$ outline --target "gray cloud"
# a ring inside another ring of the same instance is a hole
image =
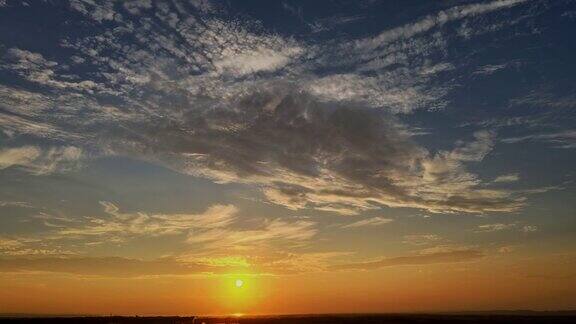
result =
[[[135,139],[134,147],[142,146],[142,151],[131,154],[146,154],[147,149],[159,156],[165,156],[173,168],[196,175],[208,177],[220,182],[239,182],[254,183],[262,186],[266,196],[270,201],[295,209],[310,207],[328,210],[342,209],[342,213],[352,213],[356,210],[375,208],[374,203],[395,206],[422,208],[432,211],[510,211],[519,207],[519,202],[514,200],[508,192],[501,190],[490,190],[475,188],[482,182],[465,169],[465,163],[481,161],[492,149],[494,134],[487,132],[476,133],[474,141],[457,146],[453,151],[445,151],[432,155],[414,143],[393,116],[361,107],[354,107],[319,102],[287,83],[258,89],[228,106],[193,110],[176,120],[158,121],[151,130],[146,130],[147,125],[140,126],[140,130],[155,135],[150,141]],[[110,148],[121,152],[122,147]]]

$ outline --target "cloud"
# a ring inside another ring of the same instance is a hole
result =
[[[252,264],[248,257],[244,256],[202,256],[198,257],[193,255],[192,256],[184,255],[179,255],[176,259],[180,261],[189,262],[193,262],[199,264],[211,266],[223,267],[248,267]]]
[[[104,89],[98,86],[93,80],[85,80],[77,82],[73,82],[67,81],[56,72],[61,68],[57,62],[51,61],[46,59],[40,54],[17,48],[9,48],[2,58],[4,63],[0,65],[1,67],[17,74],[28,81],[49,87],[53,87],[59,89],[68,89],[80,91],[84,91],[90,93],[97,89]]]
[[[193,275],[204,274],[223,274],[238,271],[250,271],[256,274],[267,274],[288,275],[311,272],[319,272],[339,270],[371,270],[389,266],[418,265],[442,263],[467,262],[482,258],[484,254],[474,250],[455,250],[457,251],[441,252],[410,256],[394,257],[375,261],[341,264],[334,265],[335,260],[340,260],[348,257],[353,253],[347,252],[327,252],[305,253],[273,252],[263,256],[253,255],[241,256],[213,256],[209,257],[193,256],[167,257],[147,260],[118,257],[55,256],[18,257],[0,258],[0,272],[44,272],[65,273],[83,276],[94,276],[118,278],[137,278],[149,276]]]
[[[515,182],[521,179],[517,173],[511,173],[513,174],[508,174],[499,176],[494,179],[493,182],[498,183],[504,183]]]
[[[338,270],[372,270],[385,267],[411,265],[423,265],[441,263],[446,263],[467,262],[476,260],[481,258],[484,256],[480,251],[474,250],[457,250],[459,251],[442,252],[410,256],[404,256],[381,259],[376,261],[360,262],[336,265],[331,267],[331,269]]]
[[[336,74],[310,81],[307,88],[310,93],[316,96],[321,100],[330,102],[335,101],[354,102],[359,103],[373,107],[385,107],[388,111],[408,113],[420,107],[429,106],[434,106],[437,101],[438,94],[431,90],[419,86],[401,87],[391,87],[383,83],[382,77],[372,77],[362,76],[358,74]]]
[[[517,229],[520,231],[525,233],[534,232],[538,230],[538,227],[533,225],[526,225],[519,227],[519,223],[510,223],[506,224],[502,223],[494,223],[496,224],[491,224],[479,225],[478,228],[477,232],[494,232],[508,230],[513,229]]]
[[[270,221],[266,221],[259,229],[245,230],[219,229],[209,229],[205,231],[192,231],[188,236],[186,242],[190,244],[201,245],[203,249],[221,249],[244,250],[264,244],[269,244],[273,242],[279,242],[294,246],[300,245],[304,242],[312,238],[317,232],[314,222],[302,221],[289,222],[278,219],[275,219]]]
[[[369,226],[378,226],[382,225],[387,224],[394,221],[393,219],[380,217],[373,217],[371,218],[370,218],[358,221],[342,226],[342,228],[351,228]]]
[[[48,256],[57,255],[61,256],[74,254],[73,252],[63,249],[58,246],[50,246],[38,239],[27,237],[0,237],[0,256],[20,257],[23,256]]]
[[[109,154],[129,155],[163,164],[180,172],[212,179],[217,182],[240,182],[258,185],[270,201],[296,210],[306,208],[354,214],[362,210],[377,208],[378,204],[394,207],[408,207],[425,209],[434,212],[479,212],[516,210],[522,205],[521,200],[506,190],[480,188],[481,180],[466,170],[465,163],[480,161],[492,150],[495,134],[489,131],[475,132],[473,141],[459,144],[451,151],[442,151],[432,154],[412,141],[405,127],[389,114],[367,108],[324,103],[305,93],[295,84],[280,82],[260,85],[228,103],[209,101],[192,109],[175,110],[155,122],[134,117],[127,123],[118,118],[100,121],[108,126],[109,131],[97,135],[100,148]]]
[[[57,45],[62,51],[27,48],[24,43],[1,49],[0,73],[7,76],[0,86],[0,134],[7,144],[0,152],[0,169],[17,168],[39,175],[74,169],[85,156],[127,156],[155,163],[187,175],[207,178],[218,183],[242,183],[258,188],[266,201],[296,211],[308,210],[353,215],[387,206],[421,209],[433,213],[468,213],[513,212],[524,206],[527,195],[543,189],[517,191],[504,188],[519,177],[511,174],[485,180],[474,170],[497,146],[496,124],[475,125],[485,129],[430,150],[412,136],[418,133],[405,115],[421,110],[433,111],[445,108],[460,80],[457,73],[467,63],[462,60],[451,61],[448,45],[456,39],[440,26],[520,5],[524,0],[500,0],[453,7],[363,39],[324,34],[319,37],[292,37],[266,30],[260,22],[234,18],[211,1],[89,1],[71,0],[69,20]],[[271,273],[295,273],[333,269],[366,269],[400,265],[471,261],[483,256],[474,249],[451,246],[435,234],[406,235],[403,242],[425,248],[420,254],[333,266],[334,260],[350,257],[348,252],[279,252],[279,247],[290,250],[307,247],[320,229],[313,220],[241,217],[235,205],[214,205],[198,213],[159,213],[127,211],[113,202],[101,202],[104,215],[73,218],[41,212],[31,218],[47,226],[42,241],[5,240],[3,254],[14,256],[62,255],[57,242],[107,243],[119,244],[145,237],[169,236],[181,240],[190,251],[186,256],[151,260],[76,257],[9,260],[0,262],[7,271],[50,271],[94,275],[126,276],[186,274],[252,267]],[[570,135],[557,133],[517,141],[551,141],[567,147],[572,143]],[[344,228],[383,225],[393,220],[381,216],[350,221]],[[543,103],[550,107],[573,107],[570,96],[554,103],[534,95],[524,99],[530,105]],[[359,19],[355,17],[330,17],[312,26],[318,30]],[[477,74],[490,74],[508,66],[504,64],[482,66]],[[495,30],[487,17],[481,17],[482,30]],[[481,225],[483,231],[498,230],[500,224]],[[517,225],[517,229],[529,233],[537,227]],[[263,249],[275,255],[260,255]]]
[[[312,221],[298,219],[256,218],[239,217],[237,208],[232,205],[214,205],[197,214],[176,214],[133,212],[126,212],[114,203],[102,201],[101,205],[105,215],[76,217],[59,214],[54,215],[43,211],[33,215],[28,221],[40,221],[45,227],[42,232],[26,237],[0,237],[0,255],[14,257],[51,256],[68,258],[72,256],[82,258],[88,247],[104,244],[109,244],[121,248],[145,238],[170,237],[181,249],[181,254],[172,256],[177,260],[187,263],[191,262],[212,267],[237,266],[263,267],[260,260],[263,255],[283,253],[305,247],[318,232],[317,224]],[[272,265],[268,264],[266,268],[271,271]],[[250,260],[240,263],[240,259]]]
[[[153,276],[176,276],[225,274],[243,272],[248,272],[254,275],[291,275],[303,273],[328,271],[329,265],[335,260],[347,257],[353,253],[347,252],[322,252],[300,253],[270,251],[265,255],[250,254],[238,255],[220,255],[200,256],[196,254],[152,259],[141,259],[118,257],[59,256],[47,256],[37,255],[33,257],[14,255],[7,258],[0,258],[0,272],[18,273],[39,272],[64,273],[81,276],[93,276],[113,278],[139,278]]]
[[[507,64],[501,64],[497,65],[486,65],[481,67],[472,74],[479,75],[489,75],[494,74],[494,73],[507,67]]]
[[[513,228],[517,226],[517,224],[513,223],[509,224],[498,223],[494,224],[490,224],[480,225],[478,227],[478,232],[492,232],[506,230]]]
[[[538,231],[538,227],[533,225],[527,225],[522,227],[521,231],[525,233],[535,232]]]
[[[528,129],[533,129],[541,127],[544,125],[550,125],[549,118],[552,117],[550,114],[542,114],[544,115],[530,116],[500,117],[494,118],[490,118],[485,120],[473,122],[467,122],[462,124],[461,127],[474,126],[491,129],[507,128],[509,127],[514,128],[518,126],[521,126]]]
[[[207,178],[219,183],[246,183],[258,187],[268,201],[294,210],[313,209],[350,215],[383,206],[416,208],[438,213],[449,212],[483,213],[515,211],[524,205],[524,194],[499,188],[487,189],[479,176],[469,171],[467,164],[480,162],[493,148],[496,134],[489,130],[476,132],[472,140],[456,142],[453,149],[431,152],[412,139],[410,129],[395,116],[423,109],[435,110],[444,107],[451,84],[433,82],[437,76],[454,69],[452,63],[429,59],[445,48],[447,40],[441,35],[418,37],[422,33],[447,22],[515,6],[523,1],[504,0],[455,7],[417,21],[356,42],[354,47],[340,41],[309,43],[267,31],[252,23],[233,20],[216,12],[201,14],[214,7],[211,2],[194,1],[195,10],[177,1],[171,6],[157,2],[126,2],[123,7],[107,2],[99,3],[72,1],[69,9],[86,18],[75,23],[109,24],[115,28],[93,28],[80,37],[69,37],[61,42],[70,56],[57,58],[16,47],[7,50],[0,68],[20,81],[33,83],[34,87],[14,93],[15,85],[5,86],[4,96],[12,101],[0,113],[0,125],[7,125],[11,142],[25,137],[50,142],[65,142],[95,156],[122,155],[153,162],[185,174]],[[88,74],[69,68],[78,63],[92,71]],[[30,109],[17,98],[26,98],[34,109]]]
[[[186,275],[206,273],[210,273],[216,271],[220,272],[225,267],[213,267],[205,265],[179,262],[169,258],[164,258],[152,260],[145,260],[116,257],[40,257],[38,258],[16,258],[4,259],[0,258],[0,272],[46,272],[65,273],[84,276],[96,276],[122,278],[165,275]]]
[[[53,147],[43,150],[35,146],[25,146],[16,148],[8,148],[0,150],[0,170],[15,166],[19,167],[27,171],[37,175],[47,174],[55,172],[61,172],[77,168],[83,153],[81,149],[73,146]]]
[[[572,93],[565,95],[554,93],[549,86],[545,86],[541,89],[530,91],[527,95],[512,99],[510,101],[510,106],[526,106],[539,108],[560,109],[570,109],[576,107],[576,96]]]
[[[36,116],[46,110],[50,105],[51,101],[50,97],[39,93],[28,91],[22,89],[0,85],[0,108],[3,110],[2,113],[9,113],[13,116],[26,117]]]
[[[217,10],[217,6],[213,1],[207,0],[192,0],[188,2],[203,13],[208,13],[213,12]]]
[[[525,2],[527,0],[500,0],[490,2],[465,5],[454,7],[447,10],[441,11],[434,15],[430,15],[413,23],[408,24],[389,30],[385,31],[374,37],[367,38],[356,42],[356,47],[366,47],[373,49],[390,42],[405,38],[410,38],[418,34],[426,32],[436,27],[441,26],[451,21],[487,13],[506,8],[509,8]]]
[[[498,249],[499,254],[500,253],[511,253],[515,251],[516,249],[516,247],[512,246],[503,246]]]
[[[557,148],[568,149],[576,148],[576,130],[566,130],[564,131],[556,132],[545,134],[533,134],[524,136],[516,137],[511,137],[503,139],[501,141],[508,144],[512,144],[524,142],[542,142],[552,144]]]
[[[33,208],[35,207],[31,204],[27,202],[21,201],[0,201],[0,207],[10,207],[29,208]]]
[[[334,263],[337,260],[348,257],[354,253],[348,252],[322,252],[300,253],[287,253],[277,253],[271,256],[255,259],[254,267],[262,272],[267,273],[290,275],[305,273],[330,271],[330,265]]]
[[[133,15],[137,15],[141,14],[141,11],[145,10],[150,9],[153,7],[152,0],[127,0],[129,1],[124,1],[123,6],[129,13]]]
[[[176,259],[183,261],[214,266],[233,266],[244,267],[252,273],[282,275],[291,275],[304,273],[329,271],[329,267],[337,260],[348,257],[354,253],[350,252],[309,252],[267,251],[264,253],[258,253],[253,250],[251,254],[244,251],[242,255],[230,254],[231,250],[215,256],[213,253],[207,256],[194,254],[180,256]]]
[[[425,66],[421,68],[420,74],[425,75],[434,75],[441,72],[448,71],[456,69],[455,68],[453,64],[444,62],[445,63],[440,63],[430,66]]]
[[[16,248],[22,247],[24,245],[21,241],[13,239],[7,238],[0,238],[0,250],[12,250]]]
[[[182,235],[182,241],[195,246],[198,252],[206,250],[245,250],[250,248],[270,246],[274,244],[282,244],[287,247],[301,245],[305,243],[316,234],[315,222],[298,220],[292,221],[276,219],[253,220],[255,227],[240,229],[238,223],[238,209],[232,205],[213,205],[200,214],[159,214],[139,212],[128,213],[120,211],[119,207],[109,202],[100,202],[107,216],[103,217],[85,217],[81,220],[65,218],[47,217],[53,230],[49,237],[60,239],[66,239],[81,238],[85,243],[110,241],[119,243],[135,239],[139,237],[154,237],[170,235]]]
[[[392,117],[381,112],[366,109],[323,104],[300,92],[289,84],[280,84],[259,90],[237,99],[232,108],[212,109],[191,114],[177,123],[190,130],[167,129],[168,125],[156,124],[153,129],[140,131],[155,133],[154,142],[144,143],[153,147],[141,149],[155,151],[157,156],[165,156],[171,167],[190,174],[211,178],[218,182],[242,182],[260,185],[265,195],[270,201],[292,209],[313,208],[321,210],[341,210],[346,215],[360,210],[375,208],[374,202],[382,205],[421,208],[439,212],[454,210],[470,212],[514,210],[520,206],[507,192],[500,190],[475,189],[481,182],[476,176],[467,172],[463,163],[481,161],[492,148],[494,134],[486,131],[475,133],[475,141],[432,155],[411,141],[401,125]],[[111,147],[112,151],[126,149],[121,147]],[[195,136],[186,136],[191,131]]]
[[[438,242],[444,239],[440,236],[435,234],[412,234],[410,235],[406,235],[405,234],[403,243],[404,243],[421,246],[419,245],[426,245]]]
[[[29,165],[33,161],[40,156],[40,152],[38,148],[31,146],[24,146],[26,147],[4,149],[0,151],[0,169],[4,169],[10,167],[14,165],[19,165],[24,166]]]
[[[97,4],[91,1],[75,0],[70,0],[69,5],[71,8],[99,22],[108,21],[112,21],[116,19],[121,19],[121,15],[115,12],[114,7],[114,1],[105,1],[100,4]]]
[[[271,72],[279,69],[287,65],[291,60],[302,52],[302,48],[285,48],[281,51],[263,48],[250,50],[249,52],[241,53],[223,59],[215,62],[214,65],[218,73],[229,73],[235,76],[242,76],[253,73],[264,71]]]
[[[87,217],[86,220],[76,224],[67,224],[58,230],[56,234],[63,237],[71,236],[74,237],[95,238],[99,240],[106,236],[122,240],[142,236],[157,236],[181,234],[196,229],[206,229],[206,230],[226,227],[231,224],[234,220],[238,211],[237,208],[231,205],[214,205],[208,208],[205,212],[198,214],[149,214],[141,212],[130,213],[120,212],[119,207],[112,203],[103,201],[101,204],[104,208],[107,217]]]

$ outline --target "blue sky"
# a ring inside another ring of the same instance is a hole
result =
[[[511,269],[539,259],[564,265],[543,270],[542,276],[573,278],[576,265],[573,249],[575,244],[576,82],[576,39],[571,35],[576,26],[576,2],[567,0],[421,1],[234,1],[189,0],[157,1],[0,1],[0,273],[33,271],[114,277],[114,273],[83,268],[87,259],[96,264],[118,257],[117,273],[124,277],[241,272],[275,275],[370,270],[399,265],[407,258],[416,264],[491,262],[505,254]],[[148,262],[135,272],[127,264]],[[155,266],[161,259],[174,271]]]

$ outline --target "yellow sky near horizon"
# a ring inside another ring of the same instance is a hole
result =
[[[576,295],[576,278],[572,275],[576,269],[573,255],[562,255],[557,257],[528,260],[524,258],[490,258],[467,263],[455,263],[401,266],[365,271],[338,271],[307,273],[292,275],[248,275],[244,274],[216,275],[150,276],[138,278],[117,278],[47,273],[16,273],[0,275],[0,313],[86,314],[149,315],[226,315],[238,313],[247,314],[349,313],[376,312],[426,312],[517,309],[552,310],[571,309]],[[244,280],[244,285],[239,288],[234,284],[237,279]],[[559,265],[564,267],[557,271]]]

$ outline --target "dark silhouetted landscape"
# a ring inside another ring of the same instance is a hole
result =
[[[382,314],[318,315],[291,315],[243,317],[198,317],[176,316],[145,317],[135,316],[82,316],[68,317],[64,316],[52,317],[24,317],[20,315],[8,315],[3,319],[10,323],[75,323],[98,324],[130,323],[161,324],[295,324],[300,323],[323,324],[353,324],[357,323],[410,324],[415,323],[424,324],[447,323],[508,323],[512,324],[531,323],[574,323],[576,319],[576,311],[554,312],[534,312],[528,311],[517,312],[511,311],[510,312],[482,313],[434,314]]]

